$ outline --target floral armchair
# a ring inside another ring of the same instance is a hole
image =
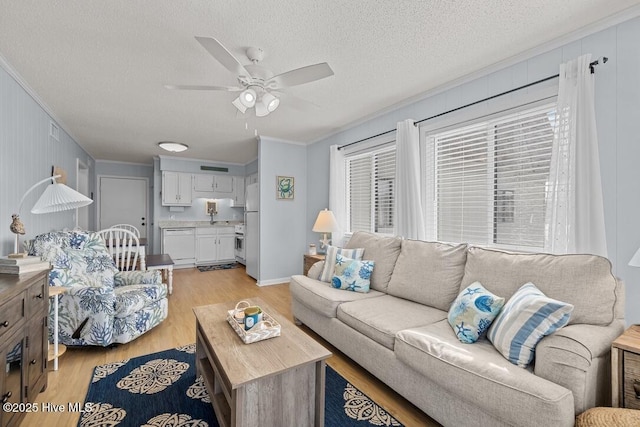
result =
[[[99,234],[85,231],[62,231],[43,234],[25,243],[28,252],[50,262],[52,266],[49,276],[49,285],[67,287],[67,292],[59,296],[59,342],[72,346],[94,345],[99,346],[107,346],[114,343],[127,343],[161,323],[168,315],[167,287],[161,280],[160,271],[118,271]],[[50,315],[52,324],[53,308],[51,306]]]

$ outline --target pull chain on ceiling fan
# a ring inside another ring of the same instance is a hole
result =
[[[264,51],[259,48],[251,47],[246,50],[246,54],[252,64],[244,66],[215,38],[205,37],[196,37],[197,41],[219,62],[227,69],[235,74],[240,85],[235,87],[225,86],[179,85],[165,85],[167,89],[190,90],[212,90],[219,91],[240,92],[239,96],[231,102],[241,113],[245,113],[248,109],[255,108],[256,117],[264,117],[276,110],[280,104],[280,99],[272,93],[280,94],[280,90],[289,87],[300,85],[322,79],[334,75],[333,71],[326,62],[299,68],[274,76],[272,72],[258,63],[264,58]]]

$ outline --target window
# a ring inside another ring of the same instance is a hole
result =
[[[426,200],[432,202],[427,205],[427,225],[432,227],[432,235],[439,241],[463,242],[517,249],[541,250],[544,244],[545,220],[545,192],[548,179],[554,133],[555,115],[555,105],[546,105],[536,108],[506,114],[466,126],[461,126],[426,135],[424,151]]]
[[[349,155],[345,158],[347,183],[347,208],[348,232],[365,231],[390,234],[394,233],[393,214],[395,189],[395,146],[388,146],[362,154]]]

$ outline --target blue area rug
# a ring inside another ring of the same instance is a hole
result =
[[[95,368],[85,401],[85,411],[82,415],[77,426],[166,426],[219,427],[201,376],[196,379],[195,358],[195,343],[187,346],[99,366]],[[403,426],[399,422],[327,365],[325,400],[325,427],[376,426]]]

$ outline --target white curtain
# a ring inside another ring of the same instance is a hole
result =
[[[594,104],[594,75],[590,73],[591,54],[587,54],[560,66],[559,89],[556,120],[556,129],[551,160],[549,184],[547,193],[545,251],[553,253],[588,253],[607,256],[604,216]]]
[[[397,123],[396,144],[395,200],[394,214],[396,234],[405,238],[423,240],[425,239],[424,211],[422,205],[419,139],[419,131],[412,120],[408,119]]]
[[[346,198],[346,179],[344,151],[339,149],[337,144],[330,146],[330,162],[329,185],[329,208],[333,213],[341,230],[332,233],[332,244],[338,246],[342,246],[345,231],[347,227]]]

